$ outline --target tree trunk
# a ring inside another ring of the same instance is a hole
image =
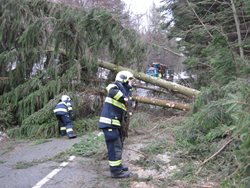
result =
[[[193,98],[197,96],[200,92],[200,91],[190,88],[184,86],[171,82],[158,78],[152,77],[140,72],[135,71],[128,68],[122,67],[123,66],[118,66],[108,62],[100,60],[98,60],[99,66],[100,66],[107,69],[118,72],[122,70],[127,70],[133,73],[135,77],[136,78],[138,79],[166,89],[174,91]]]
[[[8,80],[10,78],[6,77],[0,77],[0,80]]]
[[[146,97],[135,95],[133,95],[132,98],[133,100],[141,103],[150,104],[155,106],[159,106],[164,107],[177,109],[185,111],[187,111],[191,109],[191,105],[187,103],[180,103],[173,101],[162,99],[158,99],[154,98]],[[103,97],[106,93],[106,90],[104,89],[100,89],[92,88],[88,91],[94,95],[98,95],[102,94]],[[99,97],[98,100],[98,101],[102,103],[98,103],[98,105],[96,106],[98,106],[102,105],[103,101],[99,100]],[[92,101],[94,99],[90,99],[91,103],[97,103]]]
[[[138,102],[149,104],[157,106],[165,107],[169,108],[173,108],[185,111],[187,111],[191,109],[191,105],[190,104],[180,103],[172,101],[160,99],[151,98],[139,96],[133,96],[133,100],[134,100]]]
[[[236,8],[233,0],[231,0],[232,8],[233,13],[236,27],[238,39],[238,42],[240,54],[241,59],[244,61],[244,53],[242,45],[242,40],[240,27],[240,23],[239,19],[237,15]]]
[[[174,95],[180,98],[185,99],[191,99],[189,98],[185,95],[178,93],[174,91],[168,90],[159,89],[151,87],[149,87],[142,85],[141,85],[136,84],[132,86],[135,88],[141,88],[143,89],[152,91],[158,93],[162,93],[168,95],[170,95],[168,94]]]

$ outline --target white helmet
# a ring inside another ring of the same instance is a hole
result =
[[[132,73],[128,71],[122,71],[118,72],[116,76],[115,81],[120,81],[118,82],[125,83],[129,81],[127,80],[134,79],[134,77]]]
[[[61,99],[61,101],[66,102],[67,102],[71,101],[70,97],[67,95],[62,95]]]

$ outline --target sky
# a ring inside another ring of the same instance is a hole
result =
[[[121,0],[127,4],[127,8],[133,12],[133,13],[138,14],[143,14],[149,12],[151,7],[152,7],[153,3],[157,4],[156,5],[156,6],[160,5],[160,1],[162,0]]]
[[[157,8],[160,4],[160,1],[162,0],[121,0],[126,3],[127,9],[131,11],[129,12],[133,12],[133,14],[145,14],[142,19],[144,20],[142,22],[144,26],[147,26],[147,16],[149,13],[151,8],[152,8],[154,2]]]

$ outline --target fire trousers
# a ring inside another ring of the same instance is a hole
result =
[[[103,129],[102,129],[104,134],[107,148],[108,152],[108,157],[110,169],[111,173],[119,173],[122,169],[122,157],[123,145],[122,138],[120,132],[118,128],[105,128]]]
[[[68,114],[64,114],[66,115],[56,115],[56,116],[58,120],[59,133],[62,137],[63,136],[72,132],[73,132],[73,125],[71,120]]]

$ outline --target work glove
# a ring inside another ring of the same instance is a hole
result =
[[[72,109],[70,112],[69,110],[69,116],[71,120],[74,120],[75,118],[75,114]]]

